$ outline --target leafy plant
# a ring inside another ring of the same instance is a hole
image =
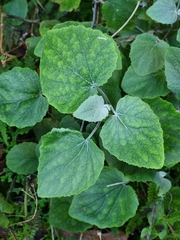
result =
[[[180,76],[179,65],[179,23],[178,19],[180,1],[169,0],[141,1],[108,0],[104,1],[94,1],[93,16],[92,22],[72,21],[61,23],[54,21],[41,22],[40,30],[41,36],[36,42],[34,52],[40,59],[39,75],[33,70],[26,67],[15,67],[0,74],[0,115],[2,134],[1,138],[7,147],[6,164],[10,170],[20,175],[37,174],[37,192],[39,199],[44,198],[52,199],[49,212],[49,221],[52,226],[69,232],[83,232],[95,225],[99,229],[121,227],[128,235],[137,234],[135,230],[140,229],[139,238],[144,239],[168,239],[170,233],[173,240],[179,238],[179,226],[176,221],[179,213],[179,202],[177,194],[179,187],[175,187],[171,175],[173,167],[179,167],[180,158],[179,149],[180,140],[179,135],[180,126],[179,101],[180,86],[179,81]],[[10,129],[14,127],[22,131],[27,128],[35,134],[37,140],[20,143],[11,144],[6,131],[6,124]],[[79,6],[80,1],[60,1],[60,11],[67,10],[71,11]],[[97,18],[97,7],[102,8],[101,19],[105,19],[106,27]],[[2,227],[8,227],[7,219],[3,223]]]

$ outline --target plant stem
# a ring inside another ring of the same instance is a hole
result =
[[[99,127],[101,123],[102,122],[98,122],[93,130],[90,134],[86,139],[87,142],[91,137],[92,137]]]
[[[139,0],[137,3],[137,4],[134,10],[126,22],[111,36],[113,37],[119,33],[129,22],[132,18],[136,12],[140,4],[141,0]]]

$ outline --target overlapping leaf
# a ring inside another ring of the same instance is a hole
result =
[[[42,96],[40,83],[39,78],[36,72],[30,69],[26,68],[15,67],[10,71],[0,74],[0,87],[1,91],[0,98],[0,120],[6,123],[10,126],[15,126],[21,128],[34,125],[38,122],[40,122],[46,113],[48,106],[47,100]]]
[[[79,107],[73,114],[74,117],[87,121],[92,122],[96,122],[101,121],[107,117],[110,109],[110,107],[108,104],[104,104],[104,99],[101,97],[103,96],[93,95],[95,96],[91,96],[82,103]]]
[[[40,197],[57,197],[74,195],[79,193],[95,183],[103,167],[104,163],[104,155],[102,151],[98,148],[94,142],[90,139],[85,140],[81,133],[77,131],[73,130],[65,129],[54,129],[49,133],[42,137],[42,144],[40,150],[40,154],[38,172],[38,193]]]
[[[167,49],[169,45],[164,41],[159,39],[151,34],[147,33],[143,33],[143,34],[138,35],[134,41],[131,46],[131,50],[130,55],[132,66],[137,74],[141,76],[147,75],[156,72],[161,69],[163,68],[165,60],[164,58],[166,49]]]
[[[61,11],[72,11],[75,7],[75,9],[79,7],[80,1],[81,0],[50,0],[52,1],[60,4],[60,7]]]
[[[51,225],[62,230],[70,232],[83,232],[92,227],[93,226],[89,224],[78,220],[73,218],[69,215],[69,211],[70,205],[72,201],[71,198],[67,197],[64,197],[60,198],[53,198],[51,204],[49,214],[49,221]]]
[[[180,93],[180,66],[180,49],[176,47],[169,47],[171,48],[167,49],[165,57],[165,73],[167,80],[169,90],[170,89],[175,93]]]
[[[138,0],[130,0],[132,1],[124,0],[107,0],[103,5],[103,9],[102,7],[103,13],[103,17],[105,18],[107,26],[111,28],[116,30],[121,27],[128,18],[129,18],[133,11],[136,5],[137,1]]]
[[[163,134],[157,115],[156,116],[153,112],[148,105],[138,98],[136,97],[124,96],[126,97],[121,98],[117,104],[116,110],[116,114],[107,119],[101,130],[100,136],[102,140],[103,145],[111,154],[116,156],[120,160],[121,160],[131,165],[141,167],[158,169],[163,167],[164,161]]]
[[[176,111],[172,104],[159,98],[155,98],[157,99],[147,100],[147,101],[150,106],[153,110],[155,114],[159,117],[161,125],[163,130],[164,138],[165,156],[165,160],[164,165],[168,167],[171,167],[176,164],[180,162],[180,147],[179,149],[180,143],[180,113]]]
[[[133,96],[136,96],[142,98],[152,98],[160,96],[165,96],[171,91],[167,88],[167,84],[165,76],[163,71],[159,71],[155,73],[147,74],[149,75],[141,76],[137,75],[133,68],[130,66],[126,72],[123,78],[122,83],[122,87],[125,92]]]
[[[6,158],[7,158],[7,162],[6,162],[9,169],[16,173],[21,174],[27,175],[28,174],[32,174],[37,171],[38,161],[36,154],[36,150],[35,149],[37,144],[32,142],[23,142],[23,143],[16,145],[9,151]]]
[[[161,23],[166,24],[172,24],[177,21],[178,12],[177,11],[176,5],[174,1],[175,0],[157,0],[147,11],[147,15],[148,15],[154,20]]]
[[[73,113],[85,99],[96,93],[96,85],[99,86],[107,82],[116,68],[118,59],[120,59],[120,55],[118,55],[117,47],[114,42],[113,39],[102,33],[101,31],[89,29],[81,25],[77,26],[71,26],[49,31],[46,36],[46,41],[43,53],[41,59],[41,80],[43,93],[48,99],[49,103],[55,107],[61,112],[66,113]],[[103,58],[107,56],[106,62]]]
[[[115,168],[105,167],[101,173],[100,177],[94,185],[87,190],[74,197],[69,212],[71,216],[79,220],[84,221],[97,226],[100,228],[113,227],[118,227],[123,225],[127,220],[135,215],[137,208],[138,204],[138,200],[134,190],[130,186],[126,186],[123,182],[124,178],[123,174],[116,169]]]

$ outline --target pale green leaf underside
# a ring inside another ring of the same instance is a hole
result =
[[[175,47],[169,47],[171,48],[167,49],[165,57],[165,74],[167,79],[168,87],[168,88],[172,90],[172,92],[176,93],[180,93],[180,49]]]
[[[163,130],[164,138],[165,158],[164,166],[171,167],[180,162],[180,113],[176,111],[172,104],[159,98],[155,99],[149,100],[147,101],[150,106],[156,115],[159,117],[161,125]]]
[[[101,173],[99,178],[95,184],[87,190],[74,197],[69,212],[71,216],[78,219],[89,223],[97,226],[100,228],[118,227],[123,225],[128,219],[134,216],[137,209],[138,204],[138,200],[136,195],[133,189],[129,186],[123,185],[124,178],[123,174],[116,169],[109,167],[105,167]],[[110,186],[112,184],[116,184],[119,183],[118,185]]]
[[[38,193],[40,197],[55,197],[68,196],[80,193],[81,191],[86,190],[89,186],[93,185],[99,176],[104,164],[104,154],[96,145],[91,139],[85,140],[81,133],[77,131],[73,130],[65,129],[54,129],[49,133],[42,137],[42,144],[40,148],[39,168],[38,169]]]
[[[69,210],[71,202],[71,198],[67,197],[63,197],[61,198],[53,198],[51,202],[49,214],[49,221],[51,225],[59,229],[66,231],[75,233],[76,232],[83,232],[92,227],[93,226],[89,224],[78,220],[73,218],[69,215]]]
[[[107,119],[105,123],[102,128],[100,135],[104,146],[111,154],[116,156],[118,159],[135,166],[156,169],[162,168],[164,161],[163,134],[159,121],[157,117],[150,108],[147,104],[137,97],[125,96],[119,100],[116,110],[116,114]]]
[[[132,66],[137,74],[141,76],[147,75],[156,72],[164,67],[164,58],[165,52],[168,46],[169,46],[166,42],[162,40],[158,40],[156,37],[151,34],[147,33],[143,33],[143,34],[138,35],[132,44],[131,47],[130,55]]]
[[[13,148],[12,147],[8,153],[6,158],[7,160],[6,162],[9,169],[15,173],[27,175],[28,174],[32,174],[37,171],[38,161],[35,149],[37,144],[32,142],[26,142],[16,145]]]
[[[26,68],[15,67],[10,71],[0,74],[0,87],[1,91],[0,98],[0,120],[6,123],[10,126],[15,126],[19,128],[23,128],[28,126],[32,126],[41,121],[45,114],[48,108],[48,103],[46,99],[42,96],[41,92],[41,88],[39,78],[36,72],[30,69]]]
[[[170,190],[171,186],[172,188],[171,181],[165,178],[164,177],[164,172],[160,171],[158,173],[157,171],[154,179],[154,181],[159,188],[158,195],[158,196],[162,196],[161,197]],[[166,176],[166,173],[165,174]]]
[[[167,95],[170,91],[167,87],[167,84],[165,76],[163,71],[159,71],[155,73],[147,74],[149,75],[141,76],[137,75],[133,68],[130,66],[126,72],[123,78],[122,83],[122,87],[124,91],[130,95],[135,96],[142,98],[154,98],[159,96],[163,96]]]
[[[129,18],[133,11],[136,5],[137,1],[135,0],[127,1],[129,0],[108,0],[104,2],[102,10],[103,12],[103,17],[105,18],[107,26],[116,30],[123,25],[125,21]]]
[[[166,24],[172,24],[177,21],[177,9],[174,0],[157,0],[147,11],[147,15],[151,17],[154,20],[161,23]]]
[[[87,121],[92,122],[96,122],[101,121],[107,117],[110,109],[108,108],[110,108],[108,104],[104,104],[104,100],[102,96],[94,95],[95,96],[91,96],[82,103],[79,107],[73,114],[74,117]]]
[[[41,72],[41,80],[43,93],[47,98],[50,104],[57,108],[60,112],[67,113],[73,113],[85,99],[96,93],[96,85],[99,86],[107,82],[116,68],[118,59],[117,48],[112,38],[109,37],[98,30],[88,29],[81,25],[77,26],[71,26],[49,31],[46,36],[46,41],[40,64]],[[103,60],[106,56],[106,61]]]

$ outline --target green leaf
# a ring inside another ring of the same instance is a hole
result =
[[[52,1],[60,4],[60,10],[63,11],[72,11],[73,9],[77,9],[79,6],[81,0],[50,0]]]
[[[25,18],[27,14],[28,9],[28,5],[26,0],[9,0],[8,2],[3,5],[3,9],[4,13],[22,18]],[[23,23],[21,22],[23,21],[21,21],[14,19],[8,19],[8,23],[9,22],[13,25],[17,26]]]
[[[50,104],[57,108],[60,112],[67,113],[73,113],[85,99],[96,93],[96,87],[105,84],[116,68],[118,59],[117,48],[113,39],[99,31],[86,28],[81,25],[78,26],[71,26],[49,31],[46,36],[46,41],[43,53],[41,59],[40,70],[41,68],[41,80],[43,93],[47,98]],[[104,60],[104,56],[108,56],[105,62]]]
[[[163,71],[159,71],[155,73],[147,74],[149,75],[141,76],[137,75],[133,68],[130,66],[126,72],[122,81],[122,89],[127,93],[130,95],[135,96],[142,98],[154,98],[159,96],[163,96],[167,95],[170,91],[167,87],[167,84],[165,76]]]
[[[147,15],[151,17],[154,20],[161,23],[166,24],[172,24],[177,21],[177,10],[176,5],[174,1],[175,0],[158,0],[146,11]]]
[[[167,79],[168,87],[171,90],[175,93],[180,93],[180,80],[179,82],[180,76],[180,67],[179,69],[180,63],[180,49],[175,47],[171,47],[167,49],[165,57],[165,74]]]
[[[2,212],[12,214],[14,210],[14,209],[11,204],[10,204],[7,202],[6,201],[3,196],[4,195],[0,194],[0,212]]]
[[[167,174],[165,172],[161,171],[158,172],[157,171],[154,179],[154,181],[159,188],[158,196],[162,196],[161,197],[170,190],[171,186],[172,186],[170,181],[167,179],[163,177]]]
[[[1,91],[0,98],[0,120],[6,123],[10,126],[15,126],[19,128],[23,128],[28,126],[32,126],[41,121],[45,114],[48,108],[48,104],[46,99],[42,96],[40,83],[38,76],[36,72],[26,68],[15,67],[11,70],[1,74],[0,77],[0,87]]]
[[[104,17],[106,21],[106,25],[111,28],[116,30],[121,27],[128,18],[129,18],[133,11],[136,5],[137,1],[138,0],[130,0],[132,1],[124,0],[108,0],[104,2],[102,10],[103,12],[103,17]]]
[[[163,68],[165,59],[164,58],[165,52],[169,45],[164,41],[159,39],[151,34],[147,33],[143,33],[143,34],[138,35],[134,41],[131,45],[130,57],[131,59],[132,66],[137,74],[141,76],[147,75],[156,72],[161,69]],[[142,50],[143,47],[143,52]]]
[[[97,226],[101,228],[121,227],[127,220],[135,215],[138,205],[138,200],[134,190],[130,186],[126,186],[123,182],[124,182],[124,178],[123,174],[114,168],[105,167],[101,173],[99,178],[95,184],[87,190],[74,197],[70,209],[69,214],[73,217],[79,220],[84,221]]]
[[[180,41],[180,27],[177,32],[177,36],[176,39],[179,43]]]
[[[104,104],[104,100],[102,96],[94,95],[95,96],[91,96],[82,103],[79,107],[73,114],[74,117],[87,121],[92,122],[96,122],[101,121],[107,117],[110,109],[110,105],[108,104]]]
[[[43,20],[45,21],[41,21],[40,24],[40,29],[39,27],[40,34],[42,37],[46,35],[47,31],[51,30],[55,25],[59,23],[59,21],[57,20]]]
[[[104,163],[104,154],[96,145],[91,139],[85,139],[80,132],[74,130],[64,129],[53,129],[51,132],[42,137],[42,144],[40,148],[40,155],[38,171],[38,193],[40,197],[55,197],[68,196],[78,194],[89,187],[95,183],[103,167]]]
[[[61,197],[63,198],[53,198],[51,202],[49,214],[49,221],[51,225],[62,230],[75,233],[76,232],[83,232],[92,227],[92,225],[83,222],[73,218],[69,215],[69,210],[71,202],[71,198],[67,198]]]
[[[65,115],[67,116],[64,116],[60,122],[59,127],[62,128],[67,128],[75,130],[80,130],[80,125],[74,117],[70,115]]]
[[[16,145],[12,148],[11,148],[6,157],[6,161],[8,168],[12,171],[16,173],[21,174],[27,175],[28,174],[32,174],[37,171],[38,161],[35,149],[37,144],[32,142],[23,142],[23,143]]]
[[[8,228],[9,222],[9,221],[5,214],[4,214],[0,212],[0,227],[3,228]]]
[[[111,154],[116,156],[118,159],[135,166],[155,169],[162,168],[164,161],[163,134],[158,118],[153,112],[147,104],[137,97],[126,96],[121,98],[117,104],[116,110],[116,114],[107,119],[101,130],[100,136],[102,140],[104,148],[106,148]]]
[[[0,121],[0,133],[2,137],[2,141],[6,144],[7,147],[9,145],[8,140],[8,136],[6,128],[6,124],[4,122]]]
[[[155,98],[157,99],[148,100],[146,101],[150,106],[154,112],[159,118],[163,132],[164,138],[165,158],[164,166],[171,167],[176,164],[180,162],[180,147],[179,149],[180,143],[180,113],[176,111],[172,104],[160,98]]]

